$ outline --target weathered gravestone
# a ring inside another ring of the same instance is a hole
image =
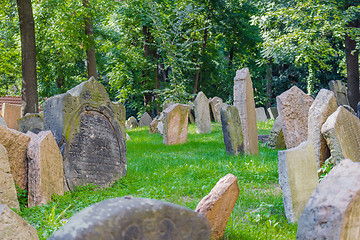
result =
[[[21,105],[7,103],[3,103],[2,106],[2,116],[4,119],[6,123],[7,127],[13,129],[18,130],[18,125],[17,121],[21,116]]]
[[[215,107],[217,104],[222,103],[223,103],[223,100],[222,99],[218,97],[214,97],[209,99],[209,103],[211,111],[213,117],[215,122],[221,122],[220,113],[220,109]]]
[[[233,106],[225,105],[227,106],[223,106],[220,112],[221,116],[221,120],[223,133],[223,137],[225,145],[226,152],[229,154],[234,154],[236,155],[244,153],[244,146],[241,122],[238,109],[234,106]]]
[[[16,184],[22,189],[27,190],[27,179],[28,167],[26,158],[26,154],[27,146],[31,138],[16,130],[10,129],[4,126],[0,125],[0,142],[6,149],[8,154],[8,158],[10,166],[10,170]]]
[[[141,127],[150,126],[150,125],[152,121],[152,119],[150,115],[146,112],[140,117],[139,123],[139,127]]]
[[[17,198],[17,194],[13,177],[10,171],[10,166],[9,164],[7,152],[4,146],[0,144],[0,204],[5,204],[9,206],[18,210],[20,210],[19,203]]]
[[[316,189],[312,194],[307,203],[300,217],[298,222],[297,239],[346,239],[351,240],[356,239],[360,239],[360,223],[359,225],[360,213],[359,209],[360,203],[360,163],[356,163],[346,159],[332,169],[328,175],[319,183]]]
[[[334,92],[335,96],[338,106],[343,105],[350,105],[348,100],[347,93],[347,89],[345,85],[346,84],[339,80],[333,80],[329,82],[329,86],[330,90]]]
[[[333,92],[325,89],[321,89],[311,106],[309,110],[308,125],[308,140],[312,141],[314,145],[316,159],[318,168],[320,168],[324,163],[326,159],[330,157],[330,151],[323,136],[321,132],[321,128],[327,119],[332,113],[336,111],[337,105],[335,97]]]
[[[283,133],[282,128],[282,121],[280,116],[278,116],[275,121],[269,135],[268,144],[269,148],[276,149],[285,149],[286,147]]]
[[[127,119],[129,120],[126,120],[125,125],[126,129],[132,129],[138,127],[138,123],[135,117],[133,116],[132,116]]]
[[[277,119],[278,115],[278,112],[276,107],[270,107],[267,109],[268,115],[269,113],[269,118],[273,120]]]
[[[326,140],[327,144],[330,149],[331,156],[329,160],[331,163],[336,164],[340,162],[341,160],[346,158],[358,162],[360,161],[360,120],[344,108],[341,106],[332,114],[331,114],[321,128],[321,132]]]
[[[1,115],[0,118],[0,125],[7,127],[5,126],[7,126],[5,121]]]
[[[151,134],[155,133],[159,133],[159,130],[157,128],[159,121],[159,116],[156,116],[152,121],[149,128],[149,133]]]
[[[314,148],[311,141],[307,141],[294,148],[278,152],[279,161],[278,166],[280,186],[283,192],[283,199],[285,214],[288,220],[293,223],[297,221],[307,202],[312,193],[315,189],[318,183],[317,165],[316,162]]]
[[[18,118],[18,123],[19,131],[25,133],[29,131],[30,131],[37,134],[38,133],[43,130],[43,113],[41,112],[42,113],[37,113],[31,114],[29,113],[19,119]]]
[[[37,205],[46,204],[51,200],[51,195],[55,194],[59,195],[63,195],[64,191],[63,170],[63,159],[59,148],[51,132],[52,131],[42,131],[37,134],[30,132],[26,134],[32,138],[27,148],[27,153],[29,170],[28,179],[28,206],[32,207]]]
[[[110,199],[91,205],[75,215],[61,228],[50,237],[49,240],[79,240],[85,239],[89,240],[110,239],[128,239],[159,240],[163,239],[182,240],[210,240],[210,226],[208,220],[203,216],[187,208],[166,202],[157,200],[140,198],[125,197],[123,198],[116,198]]]
[[[0,238],[3,240],[39,240],[36,229],[29,224],[13,211],[6,205],[1,203],[0,208]]]
[[[312,97],[306,94],[296,86],[293,87],[276,97],[278,111],[280,116],[282,120],[282,128],[284,136],[286,147],[288,149],[298,146],[302,142],[307,140],[308,136],[308,117],[309,109],[313,101]]]
[[[257,132],[256,117],[254,97],[253,89],[250,74],[248,68],[244,68],[236,71],[236,75],[234,79],[234,106],[238,107],[242,127],[244,142],[244,148],[246,153],[251,154],[259,154],[258,137]]]
[[[209,220],[211,228],[211,239],[223,239],[225,231],[226,226],[238,198],[240,190],[237,183],[237,179],[233,174],[228,174],[220,179],[208,195],[203,198],[196,207],[195,211],[205,216]]]
[[[266,110],[262,107],[258,107],[260,108],[255,108],[256,114],[256,121],[259,122],[265,122],[267,121],[267,117],[265,111]]]
[[[86,185],[92,183],[101,187],[108,186],[126,174],[127,162],[126,158],[125,129],[125,109],[122,104],[111,102],[104,87],[92,77],[87,81],[70,90],[66,93],[49,98],[43,105],[44,111],[44,129],[51,130],[59,146],[63,156],[64,173],[66,186],[71,190],[80,185]]]
[[[211,132],[211,123],[210,116],[209,103],[208,99],[205,94],[201,91],[197,94],[197,96],[194,102],[195,107],[195,116],[196,132],[199,133],[207,133]]]
[[[157,127],[158,132],[162,135],[163,133],[163,126],[164,128],[163,121],[164,115],[165,114],[161,113],[158,120],[159,120]]]
[[[162,122],[163,120],[163,143],[167,145],[179,144],[187,142],[188,130],[187,132],[188,124],[188,118],[189,106],[182,104],[174,104],[163,111],[164,116]]]

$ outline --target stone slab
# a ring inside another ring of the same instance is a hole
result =
[[[333,80],[329,82],[329,87],[332,92],[333,90],[338,106],[346,105],[350,105],[347,95],[347,89],[345,83],[344,83],[340,80]]]
[[[6,123],[7,127],[13,129],[18,130],[18,125],[17,121],[21,116],[21,105],[7,103],[3,103],[2,106],[2,116],[4,119]]]
[[[268,115],[269,113],[269,118],[273,120],[277,119],[278,115],[277,107],[270,107],[267,109]]]
[[[256,121],[259,122],[265,122],[267,121],[267,117],[265,111],[266,110],[262,107],[258,107],[260,108],[255,108],[256,114]]]
[[[280,116],[278,116],[275,121],[269,135],[268,143],[268,147],[272,149],[285,149],[286,147],[283,133],[282,128],[282,121]]]
[[[127,119],[129,120],[126,120],[125,125],[126,129],[132,129],[138,127],[138,123],[135,117],[133,116],[132,116]]]
[[[38,133],[43,130],[43,113],[41,112],[42,113],[27,114],[19,119],[18,118],[18,123],[19,131],[25,133],[29,131],[30,131],[37,134]]]
[[[209,99],[209,103],[211,112],[215,122],[221,122],[220,113],[220,108],[216,108],[215,106],[220,103],[220,104],[224,102],[223,101],[222,99],[218,97],[214,97],[214,98]]]
[[[149,128],[149,133],[151,134],[155,133],[159,133],[159,130],[157,128],[159,121],[158,117],[155,117],[152,121]]]
[[[163,123],[163,144],[168,145],[179,144],[187,142],[188,132],[188,120],[189,106],[182,104],[174,104],[164,110],[163,113],[164,116],[162,121]]]
[[[143,127],[147,126],[149,127],[152,121],[152,119],[150,115],[146,112],[140,117],[139,123],[139,127]]]
[[[205,94],[201,91],[197,94],[197,96],[194,102],[195,108],[194,106],[195,116],[196,132],[199,133],[207,133],[211,132],[211,123],[210,114],[209,103],[208,99]]]

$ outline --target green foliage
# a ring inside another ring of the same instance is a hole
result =
[[[323,165],[318,169],[318,174],[320,175],[319,178],[319,182],[331,171],[334,166],[334,165],[331,160],[330,158],[328,159],[327,159]]]
[[[16,187],[18,202],[19,200],[20,209],[22,210],[26,208],[27,208],[28,204],[28,191],[23,189],[20,189],[18,185],[16,183],[15,187]]]

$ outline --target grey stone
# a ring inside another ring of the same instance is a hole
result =
[[[132,129],[138,127],[138,122],[134,116],[132,116],[127,119],[129,120],[126,120],[125,125],[126,129]]]
[[[23,117],[19,119],[18,118],[18,123],[19,131],[25,133],[28,131],[30,131],[37,134],[38,133],[43,130],[43,114],[42,112],[40,113],[36,113],[32,114],[28,113]]]
[[[0,117],[0,125],[7,127],[6,123],[3,117],[1,115]]]
[[[285,149],[286,147],[283,133],[282,128],[282,121],[280,116],[278,116],[275,121],[269,135],[268,144],[269,148],[276,149]]]
[[[348,100],[347,93],[347,89],[345,85],[342,81],[338,80],[333,80],[329,82],[329,86],[330,90],[334,92],[337,102],[338,106],[345,105],[350,105]]]
[[[268,115],[269,113],[269,118],[273,120],[277,119],[278,115],[278,112],[276,107],[270,107],[267,109]]]
[[[163,111],[164,116],[162,121],[163,123],[163,143],[167,145],[179,144],[187,142],[188,130],[187,132],[188,124],[188,119],[189,105],[177,104],[172,105]]]
[[[77,240],[122,239],[126,240],[128,239],[159,240],[163,239],[184,240],[210,240],[211,231],[209,221],[204,216],[184,207],[175,205],[164,201],[140,198],[125,197],[110,199],[91,205],[75,215],[61,228],[52,235],[48,240]]]
[[[209,103],[211,111],[213,117],[215,122],[221,122],[220,113],[220,111],[221,107],[216,108],[216,105],[220,103],[220,104],[224,102],[223,101],[222,99],[218,97],[214,97],[209,99]]]
[[[196,132],[199,133],[207,133],[211,132],[211,125],[210,114],[209,103],[208,99],[204,93],[200,91],[197,95],[197,96],[194,103],[195,107],[195,116]]]
[[[191,102],[187,105],[189,105],[189,123],[194,124],[195,124],[195,114],[194,109],[195,107],[193,102]]]
[[[257,108],[255,109],[256,113],[256,121],[259,122],[265,122],[267,121],[267,117],[265,111],[266,110],[262,107]]]
[[[147,126],[149,127],[152,121],[152,119],[150,115],[146,112],[140,117],[139,123],[139,127],[143,127]]]

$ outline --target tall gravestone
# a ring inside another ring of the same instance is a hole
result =
[[[106,200],[92,205],[86,208],[75,215],[61,228],[52,235],[48,240],[78,240],[85,239],[89,240],[110,239],[119,239],[128,240],[132,239],[155,240],[167,239],[182,240],[209,240],[211,233],[209,222],[204,216],[184,207],[162,201],[151,199],[126,197],[122,198],[115,198]]]
[[[71,190],[80,185],[84,185],[92,183],[101,187],[107,186],[125,175],[127,167],[125,136],[125,109],[122,104],[111,102],[104,87],[92,77],[87,81],[82,83],[74,88],[63,94],[54,96],[48,99],[43,105],[44,111],[44,129],[51,130],[62,153],[66,186]]]
[[[234,79],[234,106],[238,108],[242,127],[244,142],[244,148],[246,153],[251,154],[259,154],[258,138],[256,121],[256,117],[254,96],[252,83],[250,75],[248,68],[244,68],[236,71],[236,75]]]
[[[167,145],[179,144],[187,142],[188,132],[188,121],[189,105],[177,104],[172,105],[164,110],[163,113],[164,117],[163,118],[163,143]]]
[[[194,106],[195,116],[196,132],[199,133],[207,133],[211,132],[211,123],[210,114],[209,103],[208,99],[204,93],[200,91],[197,96],[194,102],[195,108]]]
[[[276,97],[278,111],[280,116],[282,120],[282,130],[283,130],[286,147],[288,149],[298,146],[302,142],[308,140],[308,119],[309,109],[313,101],[312,97],[306,94],[296,86],[293,87]]]
[[[2,106],[2,116],[4,119],[6,123],[7,127],[13,129],[18,130],[18,125],[17,121],[21,116],[21,105],[14,104],[8,103],[3,103]]]
[[[338,80],[333,80],[329,82],[329,86],[330,90],[334,92],[335,96],[338,106],[345,105],[350,105],[348,100],[347,93],[347,89],[345,85],[342,81]]]

